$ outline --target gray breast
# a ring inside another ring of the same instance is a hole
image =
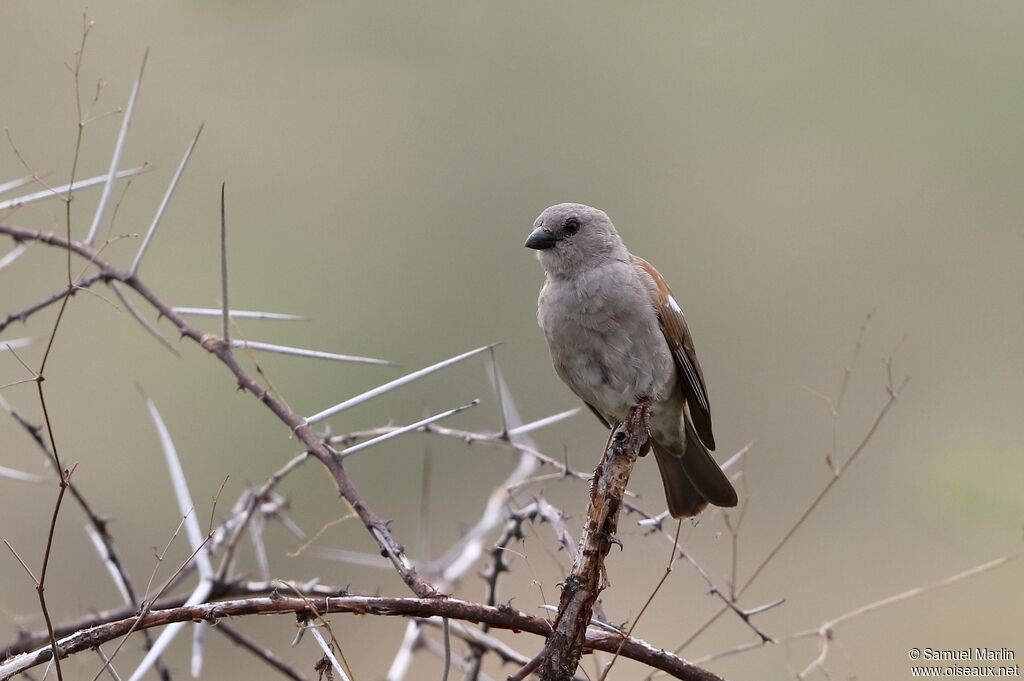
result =
[[[630,265],[617,263],[569,280],[550,280],[542,291],[538,319],[547,339],[556,372],[577,395],[613,420],[621,420],[638,398],[645,397],[660,400],[670,392],[674,376],[674,365],[647,294]]]

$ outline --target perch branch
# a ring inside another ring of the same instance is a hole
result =
[[[648,439],[649,404],[642,403],[632,408],[626,420],[614,430],[595,472],[587,514],[587,519],[569,575],[563,584],[558,613],[543,653],[541,678],[545,681],[567,681],[573,678],[583,652],[587,630],[597,598],[608,583],[604,561],[616,539],[617,526],[627,482],[639,452]]]

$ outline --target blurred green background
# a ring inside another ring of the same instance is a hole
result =
[[[120,205],[112,234],[143,232],[185,147],[202,121],[207,128],[141,271],[157,292],[178,306],[218,304],[218,185],[227,181],[232,305],[309,315],[308,324],[243,323],[250,339],[389,358],[413,369],[486,342],[503,341],[497,355],[526,421],[576,405],[554,374],[533,315],[542,271],[522,243],[536,214],[551,203],[580,200],[608,211],[631,249],[657,264],[687,311],[711,392],[721,459],[753,440],[742,481],[748,503],[737,563],[742,581],[826,482],[832,423],[824,403],[805,388],[835,395],[865,315],[874,310],[839,420],[840,459],[856,445],[886,399],[884,358],[912,380],[870,446],[743,599],[747,607],[785,597],[786,604],[756,618],[776,638],[1020,548],[1024,516],[1021,391],[1024,380],[1024,140],[1023,5],[1015,2],[541,3],[93,2],[82,84],[86,103],[101,78],[105,82],[95,115],[124,105],[145,47],[152,49],[123,164],[154,163],[156,170],[135,180]],[[157,440],[132,382],[140,382],[161,409],[179,449],[202,519],[226,476],[223,509],[297,451],[285,428],[235,386],[223,368],[188,343],[177,360],[102,299],[79,294],[70,306],[48,369],[47,394],[59,445],[83,489],[106,516],[135,582],[144,583],[179,518]],[[1024,656],[1022,567],[1017,563],[838,627],[827,668],[841,678],[909,679],[908,648],[1007,647]],[[75,134],[73,82],[65,66],[80,42],[82,4],[5,0],[0,6],[0,121],[32,168],[66,182]],[[416,546],[424,450],[433,453],[426,557],[435,557],[477,518],[481,502],[515,463],[506,452],[412,435],[352,460],[349,468],[370,501],[411,548]],[[499,423],[484,361],[474,360],[331,420],[334,433],[410,420],[481,397],[484,404],[450,423],[491,430]],[[57,619],[119,605],[119,597],[83,533],[81,513],[65,505],[46,594]],[[293,408],[308,415],[399,374],[398,370],[330,364],[273,356],[261,363]],[[604,606],[613,620],[631,620],[661,575],[668,547],[624,520],[625,551],[612,554]],[[691,567],[679,565],[635,632],[658,646],[675,648],[718,608]],[[287,558],[301,542],[275,524],[267,530],[273,575],[404,594],[393,575],[311,557]],[[38,567],[56,487],[0,481],[0,533]],[[383,678],[404,627],[398,622],[336,616],[333,624],[359,679]],[[528,539],[502,597],[530,612],[557,598],[558,560],[543,529]],[[61,287],[62,256],[38,245],[0,275],[0,312],[16,311]],[[814,659],[813,642],[767,647],[712,663],[711,669],[731,679],[787,678]],[[309,533],[345,513],[328,479],[311,463],[285,485],[296,521]],[[0,560],[0,639],[42,625],[35,593],[11,556]],[[584,413],[537,435],[543,450],[589,470],[606,434]],[[719,513],[683,529],[688,547],[723,585],[729,576],[730,541]],[[291,650],[292,620],[270,618],[237,623],[314,676],[312,640]],[[230,679],[271,677],[251,657],[211,634],[207,677]],[[86,127],[79,177],[105,172],[120,120],[108,115]],[[22,430],[0,419],[0,465],[43,473],[43,461]],[[694,658],[750,641],[752,633],[727,615],[684,651]],[[4,223],[63,231],[62,205],[52,201],[3,218]],[[326,531],[319,544],[373,552],[365,530],[350,523]],[[642,460],[632,484],[653,512],[664,504],[655,467]],[[545,484],[545,495],[577,517],[585,506],[584,484]],[[5,389],[10,403],[40,419],[34,387]],[[73,229],[85,235],[98,190],[73,203]],[[0,181],[27,173],[5,140],[0,146]],[[46,336],[53,310],[3,336]],[[72,678],[93,678],[97,658],[82,654],[65,666]],[[440,663],[422,653],[410,678],[439,678]],[[0,385],[25,376],[18,362],[0,353]],[[121,239],[105,254],[127,265],[139,240]],[[180,677],[187,673],[188,640],[182,636],[169,659]],[[472,570],[455,593],[481,599],[484,586]],[[541,641],[511,634],[505,638],[532,657]],[[622,661],[611,678],[638,678],[640,668]],[[117,664],[124,674],[138,657],[139,638]],[[38,343],[20,354],[37,365],[44,348]]]

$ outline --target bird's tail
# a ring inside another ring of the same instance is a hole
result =
[[[733,507],[737,505],[737,493],[728,478],[708,451],[687,427],[686,445],[682,448],[668,447],[652,440],[652,445],[662,478],[669,510],[674,519],[695,516],[710,503],[722,507]]]

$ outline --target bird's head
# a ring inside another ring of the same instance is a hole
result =
[[[599,266],[610,259],[621,259],[628,256],[620,238],[607,214],[598,209],[578,203],[561,203],[545,209],[534,222],[534,229],[525,242],[525,246],[538,251],[538,259],[550,275],[564,277],[570,277],[587,269]]]

